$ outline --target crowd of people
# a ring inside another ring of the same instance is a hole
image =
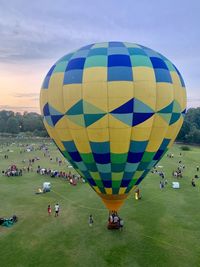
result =
[[[20,154],[27,153],[31,155],[30,152],[38,150],[42,152],[39,157],[37,156],[32,156],[27,157],[21,162],[26,166],[19,168],[14,164],[9,166],[7,169],[2,171],[2,174],[9,177],[12,176],[22,176],[24,172],[29,172],[36,171],[37,174],[47,176],[54,178],[63,178],[71,184],[76,185],[78,181],[85,182],[85,181],[79,174],[74,174],[70,171],[63,171],[52,168],[41,167],[38,162],[40,161],[40,157],[43,157],[48,158],[50,166],[52,166],[51,163],[57,163],[57,166],[61,167],[63,165],[66,169],[67,164],[58,157],[54,158],[51,155],[50,151],[46,145],[41,145],[36,149],[32,146],[24,146],[24,148],[20,150]],[[177,163],[172,173],[172,177],[178,179],[184,177],[184,172],[186,168],[182,161],[182,153],[180,153],[178,157],[172,153],[168,154],[167,153],[167,157]],[[124,222],[115,211],[109,212],[108,225],[108,229],[123,229]],[[162,166],[158,166],[153,168],[151,172],[159,176],[159,184],[160,190],[164,188],[168,185],[168,181],[165,173]],[[199,166],[196,166],[196,173],[191,180],[191,185],[196,188],[196,181],[199,177]],[[54,207],[55,217],[58,217],[60,211],[60,207],[58,203]],[[141,195],[138,187],[134,192],[135,198],[137,200],[141,199]],[[90,214],[88,221],[90,227],[94,224],[94,220],[92,215]],[[47,209],[50,217],[52,210],[50,203]],[[6,153],[3,157],[6,161],[9,158],[6,151]]]
[[[186,168],[182,161],[181,159],[180,161],[180,157],[182,157],[182,153],[180,151],[179,156],[179,158],[176,169],[172,171],[172,177],[179,179],[185,177],[183,176],[185,168]],[[160,178],[159,185],[160,189],[162,189],[168,184],[168,180],[165,177],[165,172],[164,174],[163,170],[158,170],[158,167],[162,167],[163,169],[163,166],[159,166],[157,167],[153,167],[152,171],[150,172],[157,174]],[[199,175],[197,174],[196,173],[192,179],[191,178],[191,183],[194,188],[196,185],[195,179],[199,178]],[[167,157],[174,160],[175,157],[173,153],[169,153],[171,154],[167,154]],[[199,170],[199,166],[196,166],[196,171],[198,174]]]

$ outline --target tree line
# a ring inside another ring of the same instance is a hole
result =
[[[185,117],[184,122],[180,131],[177,137],[176,141],[183,142],[183,143],[200,144],[200,107],[196,108],[192,108],[188,109],[186,114]]]
[[[42,116],[34,112],[25,112],[22,114],[18,112],[16,112],[3,110],[1,111],[0,112],[0,133],[18,134],[22,133],[26,133],[26,134],[30,133],[30,135],[38,136],[43,137],[48,136],[47,132],[43,124],[42,117]]]
[[[0,133],[18,134],[21,133],[30,133],[35,136],[43,137],[48,136],[47,132],[43,124],[42,116],[34,112],[25,112],[22,114],[17,112],[2,110],[0,113]],[[192,108],[188,109],[187,113],[186,113],[183,125],[177,137],[176,141],[187,143],[191,143],[200,144],[200,107],[196,108]]]

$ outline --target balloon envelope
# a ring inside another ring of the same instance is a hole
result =
[[[183,79],[175,66],[165,57],[151,49],[137,44],[122,42],[107,42],[88,45],[59,59],[51,68],[47,74],[42,85],[40,101],[41,105],[41,111],[44,116],[44,123],[49,134],[54,140],[61,152],[75,169],[83,176],[104,202],[108,209],[117,211],[131,191],[142,181],[149,171],[161,158],[173,143],[182,125],[186,106],[186,92]]]

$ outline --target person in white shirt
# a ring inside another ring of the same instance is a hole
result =
[[[59,214],[60,207],[59,204],[56,204],[55,207],[55,216],[56,218]]]
[[[115,222],[113,223],[118,223],[119,221],[119,217],[116,215],[115,214],[113,221]]]
[[[124,225],[124,223],[123,219],[120,218],[119,225],[120,223],[120,230],[122,230]]]

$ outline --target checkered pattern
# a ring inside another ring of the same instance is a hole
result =
[[[44,80],[41,91],[41,110],[44,116],[44,122],[49,134],[55,141],[61,152],[97,193],[115,195],[129,193],[133,186],[139,184],[149,171],[162,157],[174,141],[182,124],[186,105],[186,97],[184,81],[176,67],[166,58],[160,54],[146,47],[136,44],[121,42],[108,42],[89,45],[63,57],[52,66]]]

